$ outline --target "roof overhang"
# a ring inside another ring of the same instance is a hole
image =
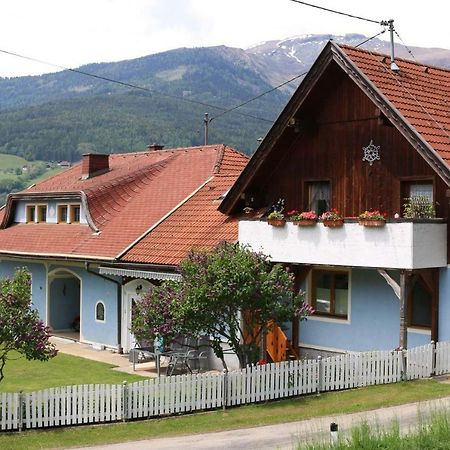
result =
[[[181,274],[172,272],[165,272],[153,271],[134,269],[128,269],[115,267],[99,266],[99,273],[102,275],[108,275],[125,276],[135,278],[140,278],[154,280],[159,280],[163,281],[167,280],[180,281],[182,277],[181,278]]]

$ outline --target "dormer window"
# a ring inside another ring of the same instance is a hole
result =
[[[68,205],[58,205],[57,212],[57,219],[58,223],[67,223],[68,221]]]
[[[73,223],[79,223],[80,221],[80,214],[81,210],[80,205],[70,205],[70,222]]]
[[[81,206],[78,204],[60,204],[57,208],[57,223],[80,223],[81,215]]]
[[[37,222],[46,222],[47,220],[47,205],[38,205],[37,208]]]
[[[36,220],[36,206],[34,205],[27,205],[26,210],[26,222],[29,223],[34,223]]]

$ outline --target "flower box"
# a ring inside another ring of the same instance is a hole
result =
[[[386,222],[384,221],[386,220],[379,220],[363,219],[359,219],[359,224],[368,227],[384,227]]]
[[[267,222],[269,225],[277,227],[282,227],[285,225],[286,221],[285,219],[268,219]]]
[[[342,227],[344,223],[344,220],[343,219],[331,220],[325,220],[327,219],[323,220],[323,226],[333,228]]]
[[[314,226],[317,222],[316,220],[300,219],[301,220],[296,220],[292,222],[294,225],[301,226]]]

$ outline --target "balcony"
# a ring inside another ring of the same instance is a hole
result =
[[[269,226],[266,221],[244,220],[239,221],[239,243],[249,245],[254,251],[261,251],[270,256],[273,261],[306,264],[403,269],[416,269],[447,266],[447,224],[441,219],[414,221],[401,219],[387,222],[385,226],[378,228],[364,227],[354,220],[346,220],[341,228],[327,228],[320,222],[310,227],[300,227],[289,222],[283,227]]]

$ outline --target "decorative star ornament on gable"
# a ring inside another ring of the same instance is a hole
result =
[[[373,140],[371,140],[368,146],[362,148],[363,150],[364,155],[362,159],[362,161],[366,161],[368,162],[370,166],[372,166],[374,161],[379,160],[380,160],[380,153],[379,155],[380,146],[377,146],[373,144]]]

